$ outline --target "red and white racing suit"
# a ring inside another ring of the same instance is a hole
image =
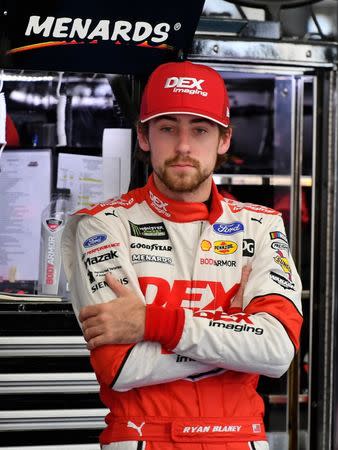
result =
[[[287,370],[297,348],[302,320],[300,299],[301,284],[290,253],[280,213],[266,207],[223,199],[213,183],[210,209],[203,203],[183,203],[166,198],[156,188],[151,176],[146,186],[132,191],[115,200],[82,210],[71,218],[63,234],[64,263],[71,290],[75,314],[85,305],[108,301],[115,297],[105,281],[105,274],[109,272],[136,292],[147,304],[144,342],[128,345],[104,345],[91,352],[91,362],[100,385],[101,399],[110,411],[106,418],[107,426],[99,438],[104,449],[217,450],[269,449],[263,423],[264,403],[256,391],[259,374],[278,378]],[[240,286],[242,268],[251,265],[252,270],[244,290],[242,309],[231,305]]]

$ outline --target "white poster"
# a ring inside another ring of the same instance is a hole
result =
[[[117,171],[117,162],[119,161],[120,168],[119,172],[120,178],[120,191],[117,195],[125,193],[128,191],[131,175],[131,140],[132,136],[131,129],[115,128],[105,129],[103,135],[102,152],[105,168],[106,171],[113,170],[115,178]]]
[[[60,153],[58,163],[57,188],[68,188],[71,190],[72,206],[73,211],[83,208],[119,195],[120,191],[120,163],[118,158],[111,158],[104,161],[102,157]]]
[[[7,280],[11,281],[22,280],[37,280],[39,268],[39,256],[41,217],[42,210],[50,203],[51,175],[51,150],[11,150],[4,151],[0,159],[0,281]]]

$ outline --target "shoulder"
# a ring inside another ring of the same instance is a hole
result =
[[[238,213],[242,212],[243,213],[248,212],[263,215],[277,216],[281,216],[280,212],[274,209],[265,206],[252,203],[244,203],[231,199],[227,198],[223,198],[222,200],[227,208],[233,213]]]
[[[81,216],[94,216],[98,218],[103,215],[115,215],[114,211],[117,210],[129,209],[134,206],[142,202],[144,198],[143,188],[139,188],[128,192],[118,197],[113,198],[103,202],[98,203],[87,208],[83,208],[75,212],[74,215]]]

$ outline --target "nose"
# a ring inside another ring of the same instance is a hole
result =
[[[182,129],[180,129],[177,135],[176,151],[177,153],[186,154],[190,153],[191,147],[190,141],[189,134],[188,130]]]

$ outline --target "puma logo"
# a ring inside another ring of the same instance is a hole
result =
[[[260,222],[258,223],[262,224],[262,218],[263,220],[262,216],[260,219],[258,219],[251,217],[252,222],[253,221]]]
[[[144,422],[139,426],[138,426],[134,423],[132,421],[128,421],[127,426],[128,427],[135,429],[139,434],[139,436],[142,436],[142,428],[145,424],[145,422]]]

